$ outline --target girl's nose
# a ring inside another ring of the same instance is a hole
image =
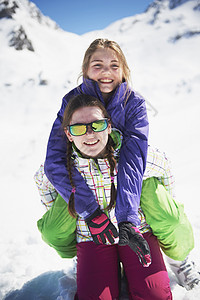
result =
[[[86,134],[93,134],[94,132],[89,124],[87,130]]]
[[[102,70],[104,74],[105,73],[109,73],[110,72],[110,68],[108,66],[104,66]]]

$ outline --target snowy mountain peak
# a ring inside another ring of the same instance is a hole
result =
[[[34,3],[31,2],[27,0],[0,0],[0,19],[3,18],[11,18],[17,20],[19,15],[23,14],[23,15],[33,19],[37,20],[37,22],[43,25],[46,25],[53,28],[58,28],[58,25],[48,17],[44,16]]]
[[[191,29],[199,34],[199,27],[198,25],[198,28],[192,28],[194,23],[193,21],[197,20],[198,16],[197,15],[200,10],[200,1],[198,0],[155,0],[148,6],[145,12],[145,16],[148,20],[148,24],[153,25],[160,26],[162,22],[166,23],[177,22],[181,25],[186,25],[185,27],[190,31]],[[197,13],[194,16],[194,20],[190,20],[190,17],[188,16],[192,14],[192,11]],[[189,21],[187,25],[186,24],[186,19],[188,19]],[[197,23],[199,24],[199,22],[195,22]]]
[[[40,25],[45,26],[52,29],[58,29],[58,25],[48,17],[44,16],[34,3],[30,2],[27,0],[0,0],[0,20],[3,28],[5,24],[9,31],[7,35],[8,37],[8,45],[15,48],[17,50],[21,50],[26,49],[30,51],[35,51],[31,40],[28,36],[27,30],[29,26]]]
[[[187,2],[191,1],[193,0],[170,0],[169,3],[169,8],[172,9],[173,9]]]
[[[17,3],[14,1],[1,1],[0,4],[0,19],[3,18],[12,18],[12,17],[16,12],[16,10],[18,7]]]
[[[193,2],[194,4],[193,10],[198,9],[199,9],[200,3],[198,0],[166,0],[156,0],[150,4],[147,8],[146,12],[153,8],[158,10],[165,9],[174,9],[182,5],[187,2]]]

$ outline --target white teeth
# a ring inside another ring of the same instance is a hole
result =
[[[85,142],[85,144],[92,145],[97,143],[99,141],[94,141],[96,142]]]
[[[111,83],[113,81],[110,79],[103,79],[101,80],[100,81],[100,82],[107,83]]]

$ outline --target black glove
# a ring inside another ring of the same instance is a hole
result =
[[[112,223],[105,213],[99,208],[91,215],[91,216],[85,219],[91,234],[94,242],[97,244],[106,244],[106,237],[111,244],[115,243],[114,242],[114,238],[112,237],[118,237],[118,232],[116,228]]]
[[[149,246],[147,242],[143,237],[139,230],[132,223],[128,222],[121,222],[119,225],[119,245],[122,246],[128,245],[137,255],[140,261],[144,267],[148,267],[151,263],[151,256]]]

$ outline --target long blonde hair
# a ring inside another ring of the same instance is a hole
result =
[[[130,74],[130,70],[127,63],[125,56],[122,50],[118,44],[114,41],[113,41],[106,39],[101,38],[94,40],[90,45],[86,51],[83,59],[82,68],[82,72],[80,76],[82,76],[85,78],[87,78],[87,73],[91,57],[97,49],[102,48],[109,48],[113,50],[116,54],[122,67],[123,73],[123,81],[128,82],[126,83],[130,84],[131,78]]]

